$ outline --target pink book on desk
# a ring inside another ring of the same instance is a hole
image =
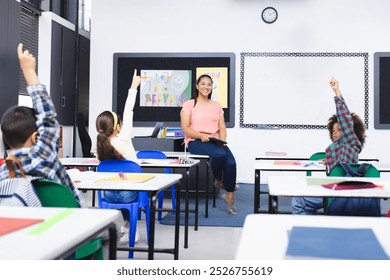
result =
[[[300,161],[292,160],[275,160],[274,163],[274,165],[296,165],[300,166],[301,164],[301,162]]]
[[[336,190],[347,190],[360,189],[364,189],[381,187],[371,182],[363,181],[341,181],[343,182],[339,182],[327,184],[323,184],[322,186],[329,189]]]
[[[34,219],[16,218],[0,217],[0,236],[29,226],[44,221],[43,219]]]

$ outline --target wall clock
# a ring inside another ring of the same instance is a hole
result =
[[[267,7],[262,11],[261,15],[264,22],[269,24],[273,23],[277,20],[278,16],[277,10],[275,8],[271,7]]]

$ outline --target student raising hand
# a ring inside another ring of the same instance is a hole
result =
[[[340,96],[341,94],[339,87],[339,83],[332,75],[332,79],[329,82],[330,85],[333,91],[335,92],[336,96]]]
[[[137,89],[141,82],[141,77],[137,75],[137,69],[135,69],[134,72],[132,80],[131,87],[129,88],[133,89]]]
[[[36,85],[40,83],[37,75],[35,71],[36,64],[36,60],[34,56],[27,50],[23,50],[23,45],[21,42],[18,46],[17,51],[21,69],[28,85]]]

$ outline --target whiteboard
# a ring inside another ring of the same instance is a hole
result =
[[[333,75],[339,82],[340,89],[350,111],[359,115],[368,128],[368,53],[273,53],[259,52],[261,53],[241,53],[240,74],[240,127],[257,128],[284,128],[293,129],[306,128],[311,129],[326,128],[327,121],[331,115],[335,113],[334,93],[329,85],[329,81]]]

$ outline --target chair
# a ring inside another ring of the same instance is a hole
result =
[[[92,141],[88,133],[86,126],[84,115],[80,112],[78,113],[77,122],[77,127],[81,145],[83,156],[87,158],[93,157],[95,156],[91,153]]]
[[[57,207],[78,208],[80,207],[73,194],[67,187],[63,185],[56,182],[44,179],[39,179],[31,181],[40,200],[43,207]],[[90,257],[96,259],[103,260],[104,259],[103,255],[102,242],[101,238],[97,238],[90,241],[85,244],[75,252],[75,259],[86,259]]]
[[[309,159],[310,160],[317,160],[324,159],[326,157],[326,153],[324,152],[318,152],[313,154],[312,154]],[[311,176],[311,171],[307,171],[306,174],[307,176]]]
[[[329,198],[324,202],[324,206],[327,207],[327,214],[330,215],[357,216],[381,216],[380,199],[374,198]],[[342,177],[347,175],[347,174],[343,167],[337,164],[330,172],[329,176],[338,176]],[[373,165],[369,165],[371,166],[365,171],[364,177],[380,177],[380,173]],[[360,166],[360,164],[349,164],[355,172],[356,172]]]
[[[137,153],[137,158],[142,159],[167,159],[166,155],[162,152],[158,150],[142,150]],[[175,187],[173,184],[171,188],[172,210],[176,209],[176,202]],[[164,195],[164,191],[163,190],[159,192],[158,197],[158,207],[160,210],[163,206]],[[162,217],[162,210],[158,211],[158,221],[161,221]],[[169,174],[172,173],[170,168],[164,168],[164,172]]]
[[[102,190],[98,190],[98,204],[100,208],[119,209],[127,209],[130,213],[129,247],[135,247],[135,240],[138,217],[139,210],[145,209],[146,221],[147,239],[149,243],[150,208],[148,194],[147,192],[138,191],[138,201],[130,203],[112,203],[105,200],[102,194]],[[97,168],[97,172],[118,172],[139,173],[143,172],[142,168],[136,163],[132,161],[128,160],[105,160],[100,163]],[[129,251],[128,257],[132,259],[134,255],[134,251]]]

